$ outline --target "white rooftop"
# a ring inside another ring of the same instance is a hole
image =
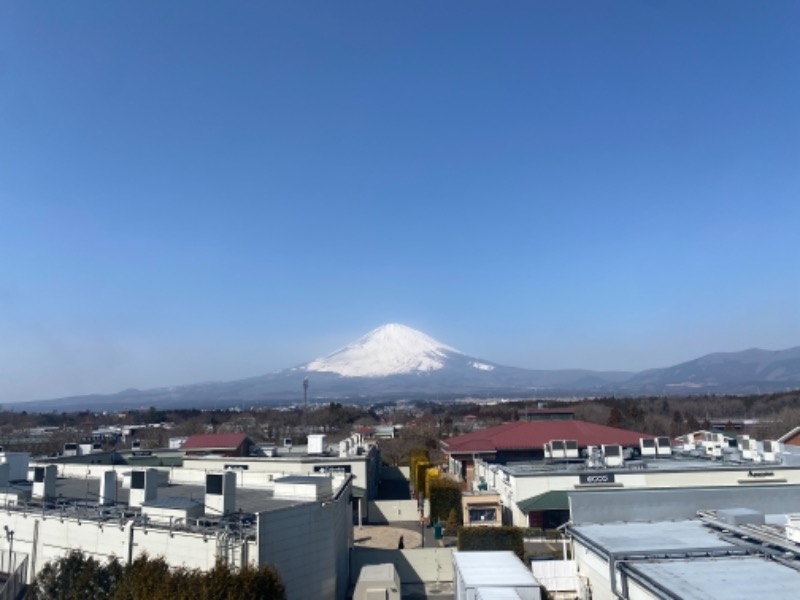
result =
[[[515,589],[510,587],[506,588],[501,588],[493,587],[487,588],[483,587],[477,589],[475,595],[475,600],[521,600],[521,596]]]
[[[469,551],[467,552],[453,552],[453,561],[466,587],[474,588],[481,587],[523,587],[537,585],[532,573],[512,551]]]

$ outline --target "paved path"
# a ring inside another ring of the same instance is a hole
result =
[[[365,525],[360,528],[358,526],[354,527],[354,545],[363,547],[389,549],[398,549],[401,536],[405,549],[418,548],[421,546],[421,537],[419,525],[416,526],[416,530],[401,526]]]

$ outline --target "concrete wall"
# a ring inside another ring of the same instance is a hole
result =
[[[420,516],[416,500],[385,500],[381,501],[372,501],[368,502],[368,507],[369,523],[376,524],[409,521],[418,521]]]
[[[303,600],[309,598],[320,598],[344,600],[348,587],[348,560],[353,537],[350,491],[348,487],[335,501],[315,502],[258,514],[258,556],[260,564],[267,563],[277,566],[283,578],[289,600]]]
[[[638,490],[595,492],[582,492],[570,495],[571,519],[574,525],[642,520],[651,520],[655,521],[689,519],[695,516],[697,511],[706,509],[749,508],[768,514],[781,514],[797,512],[797,500],[800,496],[800,485],[775,485],[771,486],[717,488],[712,489]]]
[[[434,548],[393,550],[356,547],[352,549],[350,565],[350,579],[352,583],[356,582],[363,566],[387,563],[394,564],[400,577],[401,584],[418,583],[453,582],[453,569],[452,548]]]

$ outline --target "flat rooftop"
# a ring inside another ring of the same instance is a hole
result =
[[[730,549],[736,546],[719,538],[715,533],[696,520],[684,520],[647,523],[641,522],[632,522],[575,526],[571,529],[579,535],[589,539],[595,544],[610,553],[655,551],[662,550],[681,550],[688,551],[699,548],[711,548]]]
[[[537,585],[532,573],[512,551],[471,551],[467,552],[453,552],[454,565],[459,572],[465,585],[469,587],[525,587]]]
[[[691,520],[659,521],[650,523],[634,522],[580,525],[569,528],[577,542],[607,553],[622,561],[621,568],[629,572],[632,579],[643,585],[649,585],[668,590],[677,597],[687,600],[706,600],[735,598],[795,598],[800,587],[800,547],[785,539],[781,540],[779,529],[762,526],[749,529],[746,536],[740,536],[711,522],[705,516]]]
[[[621,473],[641,471],[654,472],[684,472],[718,470],[764,470],[779,471],[783,469],[795,469],[800,467],[800,453],[793,449],[779,454],[780,461],[772,462],[735,461],[706,458],[692,454],[677,454],[670,457],[627,460],[621,467],[587,467],[584,459],[576,459],[567,461],[547,460],[516,462],[503,465],[490,463],[490,469],[517,477],[536,476],[571,475],[591,471],[597,471]]]
[[[8,510],[18,511],[41,512],[79,518],[89,521],[129,520],[140,512],[139,508],[128,506],[130,490],[122,486],[121,474],[117,482],[115,504],[99,506],[100,483],[99,479],[79,478],[57,478],[55,498],[43,503],[40,499],[20,500],[18,506],[9,506]],[[295,498],[275,498],[272,489],[236,487],[236,511],[233,516],[225,519],[238,519],[245,523],[252,523],[256,514],[308,503],[314,501]],[[158,487],[156,499],[147,502],[146,506],[175,509],[185,509],[199,504],[205,506],[205,487],[201,485],[170,484]],[[30,498],[32,482],[13,483],[0,491],[6,493],[17,493]],[[208,511],[203,520],[203,527],[215,527],[221,516]]]
[[[719,558],[698,558],[683,560],[636,562],[627,563],[631,571],[656,581],[684,600],[703,600],[739,598],[755,598],[788,599],[797,597],[800,586],[800,572],[776,562],[753,556]]]

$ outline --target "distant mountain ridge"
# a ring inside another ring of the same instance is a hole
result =
[[[22,410],[119,410],[155,406],[160,408],[249,406],[269,404],[278,405],[302,403],[302,382],[307,377],[310,383],[309,394],[312,401],[364,401],[395,398],[450,398],[470,396],[540,397],[622,395],[666,395],[712,393],[744,394],[800,388],[800,347],[777,351],[751,349],[739,352],[715,353],[669,367],[635,373],[620,371],[595,371],[578,369],[538,370],[510,367],[467,355],[421,332],[400,324],[394,323],[379,327],[337,351],[304,364],[275,373],[227,382],[209,382],[145,390],[129,389],[115,394],[77,396],[14,404],[11,408]]]
[[[625,382],[624,388],[657,391],[663,391],[667,388],[691,390],[700,389],[711,392],[715,390],[738,393],[756,393],[760,391],[772,391],[789,387],[800,387],[800,346],[784,350],[772,351],[754,348],[738,352],[712,353],[699,358],[666,368],[646,370],[635,375]]]

